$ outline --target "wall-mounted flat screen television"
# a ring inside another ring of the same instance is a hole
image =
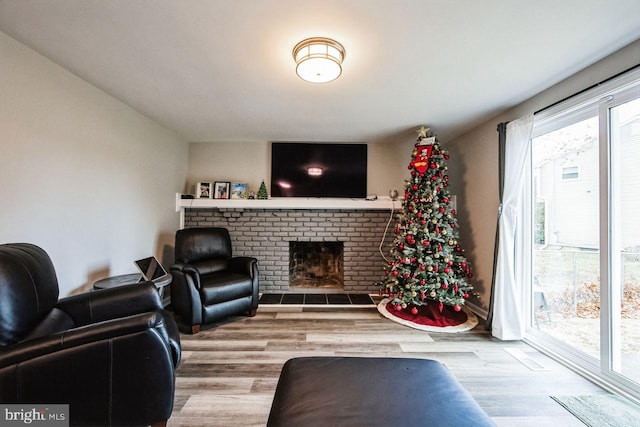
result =
[[[271,148],[271,197],[313,197],[336,198],[365,198],[367,190],[367,144],[341,143],[295,143],[273,142]]]

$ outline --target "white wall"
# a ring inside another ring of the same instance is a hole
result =
[[[480,293],[482,305],[486,308],[489,304],[492,273],[494,244],[498,205],[498,135],[496,130],[498,123],[514,120],[527,114],[535,112],[617,74],[637,65],[640,57],[640,40],[639,40],[545,91],[491,119],[465,134],[445,144],[452,155],[450,164],[452,192],[457,195],[458,217],[461,228],[461,244],[466,250],[466,255],[472,263],[475,277],[471,282],[475,290]]]
[[[270,187],[271,145],[267,140],[258,142],[191,142],[189,150],[189,167],[187,183],[184,193],[194,194],[194,187],[197,182],[213,182],[217,181],[244,182],[248,183],[249,190],[257,192],[263,179],[269,190]],[[400,140],[396,142],[390,142],[368,143],[368,164],[367,193],[388,197],[389,189],[397,189],[401,194],[404,187],[404,180],[408,175],[407,165],[410,159],[412,148]]]
[[[61,296],[92,284],[94,280],[111,275],[135,272],[133,260],[153,254],[161,259],[167,245],[171,245],[180,220],[175,210],[175,193],[182,191],[186,177],[188,144],[179,137],[4,34],[0,33],[0,196],[2,205],[0,225],[0,243],[31,242],[43,247],[52,258],[58,274]]]

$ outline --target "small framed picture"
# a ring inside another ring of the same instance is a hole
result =
[[[230,195],[230,182],[215,182],[214,187],[214,191],[213,195],[215,199],[229,199]]]
[[[245,183],[232,183],[231,186],[231,199],[238,199],[247,198],[247,184]]]
[[[196,198],[212,198],[212,184],[209,182],[198,182],[196,185],[195,189],[196,195],[195,193]]]

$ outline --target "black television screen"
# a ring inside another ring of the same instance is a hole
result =
[[[305,143],[282,143],[272,142],[271,191],[271,197],[316,197],[339,198],[366,198],[367,184],[367,144]]]

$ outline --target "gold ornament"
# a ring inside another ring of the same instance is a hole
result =
[[[436,293],[433,289],[430,293],[431,298],[432,297],[435,297],[436,295]]]

